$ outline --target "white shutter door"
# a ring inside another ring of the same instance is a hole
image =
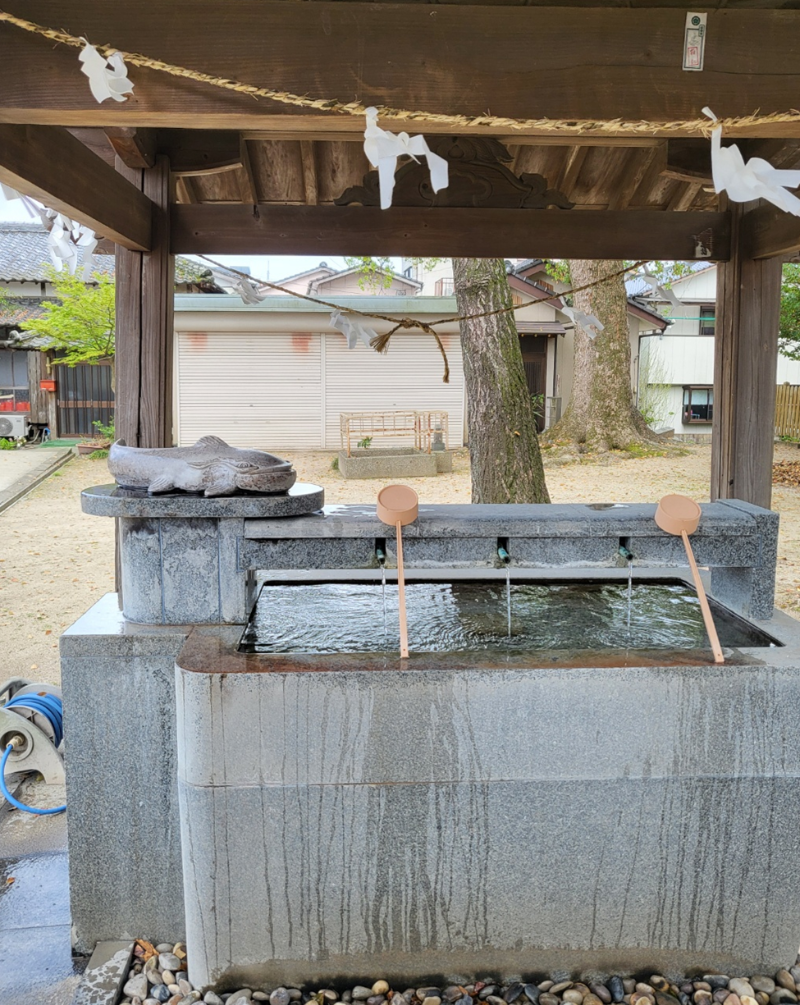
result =
[[[325,334],[326,376],[326,448],[340,449],[340,413],[345,412],[403,410],[447,410],[449,418],[449,445],[451,449],[462,446],[464,395],[461,343],[458,334],[441,334],[450,366],[450,383],[443,383],[443,361],[434,339],[423,333],[400,331],[392,337],[388,353],[379,354],[360,344],[353,350],[348,350],[343,335]],[[399,441],[381,437],[375,441],[375,445],[413,445],[413,436]]]
[[[320,448],[323,399],[320,338],[319,334],[229,333],[182,333],[178,334],[177,375],[177,408],[179,444],[189,445],[205,434],[218,435],[233,445],[270,450]]]

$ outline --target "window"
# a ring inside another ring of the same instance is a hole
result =
[[[683,424],[711,423],[713,419],[713,386],[683,386]]]
[[[27,353],[20,351],[0,351],[0,411],[30,411],[30,395],[28,383],[27,362]]]
[[[715,316],[716,310],[715,305],[702,305],[699,310],[700,320],[699,334],[702,336],[714,336],[715,332]]]
[[[452,296],[454,292],[454,280],[451,278],[443,278],[436,281],[435,286],[435,295],[440,296]]]

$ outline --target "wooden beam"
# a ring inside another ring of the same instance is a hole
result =
[[[770,204],[764,203],[743,215],[741,224],[743,248],[748,257],[755,259],[763,259],[793,255],[800,249],[800,218],[785,212]]]
[[[732,204],[732,253],[730,261],[719,266],[717,276],[714,412],[711,499],[737,498],[768,508],[771,501],[781,270],[781,260],[755,261],[745,252],[741,224],[744,214],[742,205]]]
[[[114,152],[128,167],[141,169],[154,167],[156,152],[156,133],[153,129],[118,126],[111,126],[105,128],[104,132]]]
[[[130,446],[157,447],[172,445],[172,394],[174,259],[169,250],[169,194],[170,182],[169,161],[158,155],[154,168],[147,170],[130,169],[119,159],[118,170],[133,185],[140,186],[154,204],[153,251],[148,254],[118,248],[116,259],[116,431]]]
[[[681,70],[686,9],[582,7],[538,7],[497,5],[331,2],[288,4],[279,0],[237,0],[235,19],[219,0],[171,0],[170,17],[181,31],[164,30],[163,0],[139,0],[134,4],[110,4],[106,1],[37,0],[33,13],[25,0],[7,0],[6,8],[38,22],[204,72],[305,95],[428,111],[482,116],[487,109],[512,118],[674,121],[699,117],[698,76]],[[130,68],[135,94],[126,103],[96,103],[76,65],[76,51],[0,23],[0,121],[228,129],[271,129],[305,121],[309,112],[143,68]],[[800,10],[760,9],[709,10],[702,99],[721,117],[785,111],[800,88]],[[776,123],[767,127],[741,126],[738,135],[800,136],[800,123]],[[312,112],[311,130],[330,128],[334,117]],[[536,86],[532,86],[530,52],[536,48]],[[444,122],[430,131],[453,132]]]
[[[728,221],[726,213],[703,212],[674,214],[657,211],[583,211],[449,208],[432,209],[395,207],[385,211],[376,208],[320,206],[267,206],[249,207],[233,205],[177,205],[172,208],[172,251],[177,254],[260,254],[393,255],[459,257],[528,257],[532,254],[569,258],[640,258],[690,260],[695,257],[695,234],[711,229],[714,260],[724,260],[728,254]]]
[[[186,129],[161,129],[158,134],[158,151],[169,157],[173,174],[186,176],[214,173],[233,169],[241,164],[240,133],[230,130],[208,130],[193,128]]]
[[[64,128],[0,124],[0,181],[24,194],[34,197],[49,207],[85,224],[100,234],[127,248],[145,250],[150,247],[152,202],[141,192],[136,189]]]
[[[305,197],[306,204],[315,206],[318,202],[318,184],[314,141],[302,140],[300,144],[304,183]]]
[[[666,177],[676,180],[693,183],[697,182],[710,184],[712,180],[711,171],[711,147],[708,139],[696,139],[668,140],[667,145],[666,163],[661,172]]]

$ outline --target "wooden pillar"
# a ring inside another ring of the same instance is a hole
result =
[[[116,168],[123,176],[147,195],[156,206],[153,223],[153,245],[151,253],[131,251],[116,245],[116,357],[115,418],[117,435],[131,445],[146,447],[171,446],[173,442],[172,395],[174,260],[170,253],[169,216],[170,172],[168,158],[159,155],[151,169],[136,169],[128,167],[117,157]]]
[[[746,255],[742,240],[743,206],[731,203],[732,231],[731,259],[718,265],[715,343],[714,408],[712,447],[711,499],[738,498],[769,509],[771,503],[772,473],[781,277],[781,260],[776,258],[754,260]]]

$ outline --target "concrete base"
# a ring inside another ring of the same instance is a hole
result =
[[[485,669],[440,667],[435,655],[416,657],[400,669],[287,672],[287,658],[236,654],[237,634],[228,629],[194,629],[177,663],[179,785],[190,976],[195,985],[225,989],[381,975],[398,982],[429,976],[464,981],[486,971],[502,978],[543,970],[627,972],[645,964],[667,975],[716,969],[728,974],[768,973],[794,959],[800,938],[799,865],[794,808],[800,798],[800,740],[795,711],[800,701],[799,625],[782,617],[761,625],[791,642],[790,649],[746,650],[751,665],[590,668],[489,665]]]
[[[60,641],[65,730],[71,907],[76,951],[89,954],[99,940],[146,936],[159,942],[180,939],[185,931],[177,798],[174,696],[174,661],[187,636],[187,629],[134,625],[124,620],[115,595],[109,593],[63,634]]]
[[[339,451],[339,471],[345,479],[398,478],[430,477],[440,473],[452,471],[452,451],[434,451],[428,453],[412,448],[377,448],[371,447],[367,449],[355,449],[349,458],[346,451]]]

